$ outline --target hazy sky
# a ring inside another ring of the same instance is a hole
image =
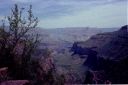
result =
[[[32,4],[33,6],[33,10],[35,15],[39,17],[40,23],[39,21],[39,26],[45,28],[54,28],[73,27],[84,27],[88,26],[93,27],[119,27],[123,25],[128,24],[127,20],[128,12],[127,14],[128,9],[127,4],[128,3],[127,0],[0,0],[0,19],[1,19],[5,16],[9,15],[10,11],[10,7],[11,9],[15,3],[19,4],[20,7],[28,7],[28,5]]]

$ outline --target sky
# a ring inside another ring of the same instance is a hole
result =
[[[39,22],[38,26],[44,28],[55,28],[74,27],[92,27],[103,28],[118,27],[128,24],[127,20],[128,20],[128,11],[127,7],[128,1],[126,0],[0,0],[0,19],[2,19],[6,16],[10,15],[10,9],[14,7],[14,4],[18,4],[21,7],[28,8],[30,4],[33,6],[33,14],[39,18]]]

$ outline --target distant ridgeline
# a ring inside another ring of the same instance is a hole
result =
[[[111,32],[102,33],[92,36],[91,38],[84,42],[78,42],[78,45],[84,48],[87,47],[85,48],[89,48],[96,47],[92,49],[95,50],[97,53],[98,51],[98,56],[103,57],[106,59],[107,58],[114,60],[119,60],[125,57],[128,57],[128,25],[126,25],[122,27],[117,31]]]
[[[128,32],[128,25],[126,25],[122,27],[119,31],[121,31]]]

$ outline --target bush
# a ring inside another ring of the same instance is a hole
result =
[[[6,27],[4,21],[3,23],[0,30],[0,67],[8,67],[8,71],[9,75],[10,78],[16,80],[30,80],[32,85],[36,85],[49,84],[49,85],[53,84],[58,85],[62,85],[63,82],[60,81],[63,80],[56,72],[55,69],[53,61],[52,63],[50,58],[50,54],[47,50],[45,53],[46,55],[43,56],[47,56],[43,58],[45,59],[39,60],[35,60],[32,56],[34,52],[38,46],[39,41],[40,42],[39,38],[39,34],[32,34],[31,31],[32,30],[36,28],[38,22],[38,18],[33,16],[32,9],[32,5],[30,5],[30,7],[28,11],[28,17],[22,16],[26,14],[23,14],[24,8],[19,9],[18,5],[15,4],[15,6],[12,10],[12,14],[7,18],[9,25],[9,27]],[[45,70],[47,63],[49,67],[50,66],[47,70],[47,73]],[[43,64],[41,63],[42,61],[43,63]],[[59,79],[60,77],[61,79]],[[51,67],[52,66],[54,67]]]

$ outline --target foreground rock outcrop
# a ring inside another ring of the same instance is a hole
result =
[[[0,84],[1,85],[29,85],[29,81],[27,80],[8,80],[10,81],[5,81],[1,83]]]
[[[8,77],[9,77],[8,74],[8,67],[2,67],[4,68],[0,68],[0,85],[28,85],[30,82],[27,80],[9,80]]]

